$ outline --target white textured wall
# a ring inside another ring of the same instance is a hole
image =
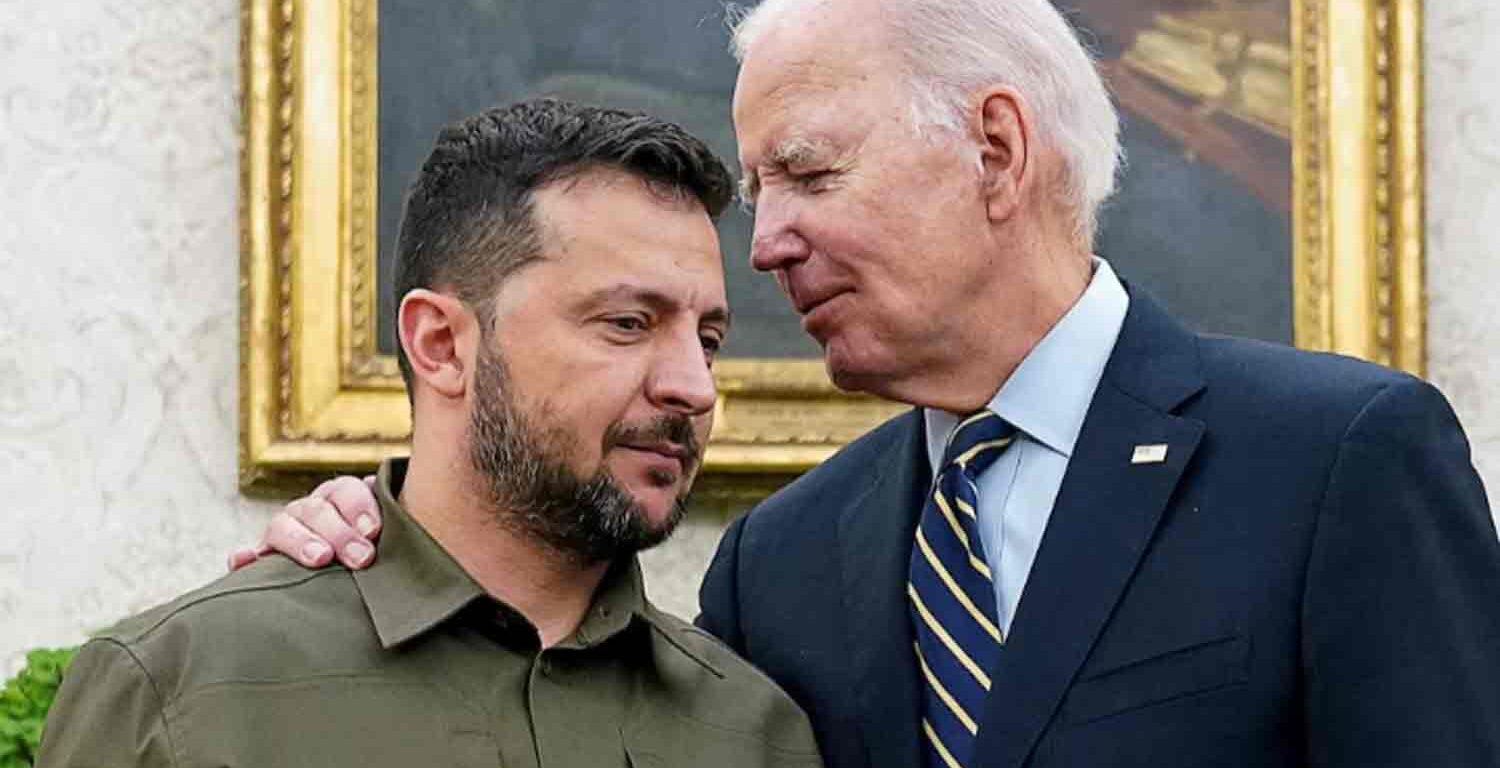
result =
[[[235,484],[235,380],[237,324],[236,113],[238,13],[236,0],[0,0],[0,517],[0,664],[33,645],[79,642],[85,632],[203,581],[218,571],[228,543],[250,539],[266,509],[238,497]]]
[[[235,487],[236,240],[237,0],[0,0],[0,522],[0,675],[29,647],[79,642],[87,631],[219,575],[224,551],[252,539],[272,507],[240,498]],[[1468,426],[1493,496],[1500,485],[1500,407],[1483,395],[1500,392],[1500,318],[1491,294],[1500,283],[1500,235],[1492,228],[1500,213],[1500,109],[1486,80],[1500,69],[1500,11],[1491,0],[1429,0],[1430,267],[1432,376],[1449,392]],[[654,593],[665,607],[690,614],[698,573],[716,537],[714,517],[691,524],[677,543],[647,559]]]
[[[1427,0],[1426,59],[1428,210],[1429,376],[1446,392],[1466,426],[1475,451],[1475,461],[1487,485],[1493,510],[1500,521],[1500,313],[1495,296],[1500,287],[1500,130],[1500,92],[1495,79],[1500,70],[1500,4],[1493,0]]]

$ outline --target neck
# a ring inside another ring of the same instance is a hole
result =
[[[998,260],[1026,264],[1024,286],[996,269],[991,282],[976,290],[974,307],[1003,307],[1004,315],[997,323],[969,322],[952,330],[952,338],[937,358],[921,368],[920,378],[905,383],[899,401],[961,414],[983,409],[1037,345],[1082,297],[1092,277],[1091,255],[1074,247],[1036,243],[1021,255],[1013,253]]]
[[[610,563],[583,565],[499,521],[509,510],[495,510],[482,489],[485,481],[474,472],[463,455],[454,456],[452,450],[424,451],[423,439],[414,437],[413,451],[399,499],[403,507],[489,595],[518,611],[538,630],[542,647],[550,647],[572,635],[587,613]],[[456,439],[441,447],[464,444]]]

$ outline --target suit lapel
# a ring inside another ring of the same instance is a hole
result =
[[[1146,297],[1133,293],[1131,308],[1076,444],[1006,644],[992,674],[993,686],[980,727],[976,753],[986,766],[1013,768],[1022,764],[1045,729],[1127,585],[1203,433],[1203,423],[1173,415],[1171,411],[1202,388],[1195,339]],[[1137,445],[1166,445],[1165,462],[1131,463]]]
[[[844,609],[849,648],[856,677],[860,721],[873,768],[908,768],[919,764],[918,739],[919,690],[913,650],[913,634],[907,611],[906,592],[910,555],[920,501],[929,481],[920,410],[903,415],[903,425],[879,462],[874,481],[863,494],[855,494],[838,519]]]

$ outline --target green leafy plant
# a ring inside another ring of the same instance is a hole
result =
[[[18,675],[5,683],[0,692],[0,768],[30,768],[35,760],[40,743],[43,723],[61,682],[64,671],[75,655],[77,649],[37,649],[26,654],[26,665]]]

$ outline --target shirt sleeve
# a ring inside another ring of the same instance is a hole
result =
[[[172,766],[176,764],[160,697],[149,674],[127,647],[112,639],[95,639],[84,646],[69,667],[46,721],[36,768],[97,768],[120,766]]]
[[[1310,764],[1320,766],[1409,765],[1500,765],[1500,547],[1481,484],[1470,462],[1468,444],[1447,402],[1431,386],[1409,379],[1377,394],[1350,426],[1333,469],[1308,568],[1303,623],[1303,671],[1307,694],[1305,712]]]

